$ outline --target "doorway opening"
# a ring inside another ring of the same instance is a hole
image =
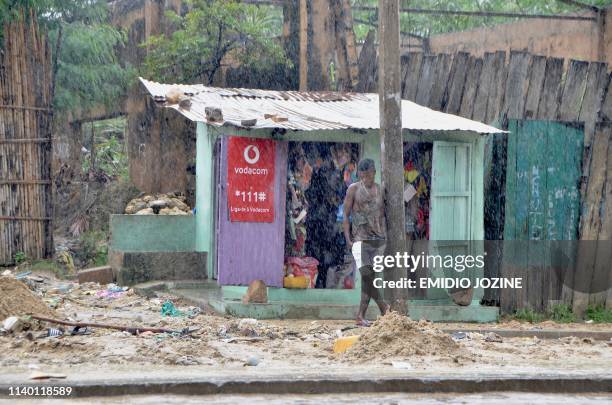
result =
[[[354,143],[308,142],[289,142],[286,211],[285,254],[285,275],[291,277],[305,271],[310,279],[310,288],[349,289],[354,288],[355,271],[352,255],[347,249],[342,229],[343,213],[343,202],[348,186],[357,180],[357,165],[359,158],[359,145]]]

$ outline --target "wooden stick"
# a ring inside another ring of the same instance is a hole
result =
[[[163,328],[133,327],[104,324],[85,322],[76,322],[59,320],[36,315],[31,315],[31,318],[52,323],[69,326],[84,327],[93,327],[109,329],[114,329],[123,331],[127,331],[133,334],[137,334],[149,331],[155,333],[184,333],[180,331]]]

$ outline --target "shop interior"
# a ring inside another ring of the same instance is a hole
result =
[[[342,230],[343,212],[343,202],[348,186],[357,180],[357,166],[360,154],[359,145],[352,143],[306,142],[290,142],[288,153],[285,241],[285,286],[299,279],[309,283],[302,288],[354,289],[355,266],[353,258],[346,246]],[[407,240],[427,240],[429,236],[429,214],[430,200],[432,143],[416,142],[405,142],[403,151],[404,163],[406,226]]]

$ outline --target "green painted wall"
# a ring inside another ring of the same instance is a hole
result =
[[[196,131],[196,209],[195,220],[196,226],[195,237],[195,250],[201,252],[208,252],[207,261],[208,277],[212,278],[214,270],[214,254],[209,254],[215,251],[214,242],[214,236],[215,232],[214,223],[214,201],[215,195],[214,178],[214,149],[217,136],[214,131],[209,131],[209,126],[198,121]]]
[[[111,249],[116,251],[135,252],[182,252],[194,250],[196,224],[194,215],[111,215],[110,221],[111,241]]]

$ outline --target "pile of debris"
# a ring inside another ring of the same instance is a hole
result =
[[[435,356],[453,358],[464,354],[461,346],[453,340],[450,336],[434,326],[431,322],[424,320],[418,322],[396,312],[390,312],[374,322],[345,353],[345,359],[360,362],[372,360],[378,360],[408,358],[416,356]]]
[[[35,314],[45,316],[56,316],[55,312],[46,305],[42,298],[34,294],[25,284],[11,276],[0,276],[0,291],[3,291],[0,295],[0,321],[10,317],[17,317],[30,314]]]
[[[146,194],[142,194],[136,198],[132,199],[127,205],[125,211],[126,214],[144,215],[152,215],[156,214],[163,215],[188,215],[192,212],[190,208],[186,203],[186,198],[181,194],[175,192],[171,193],[161,193],[152,195]]]

